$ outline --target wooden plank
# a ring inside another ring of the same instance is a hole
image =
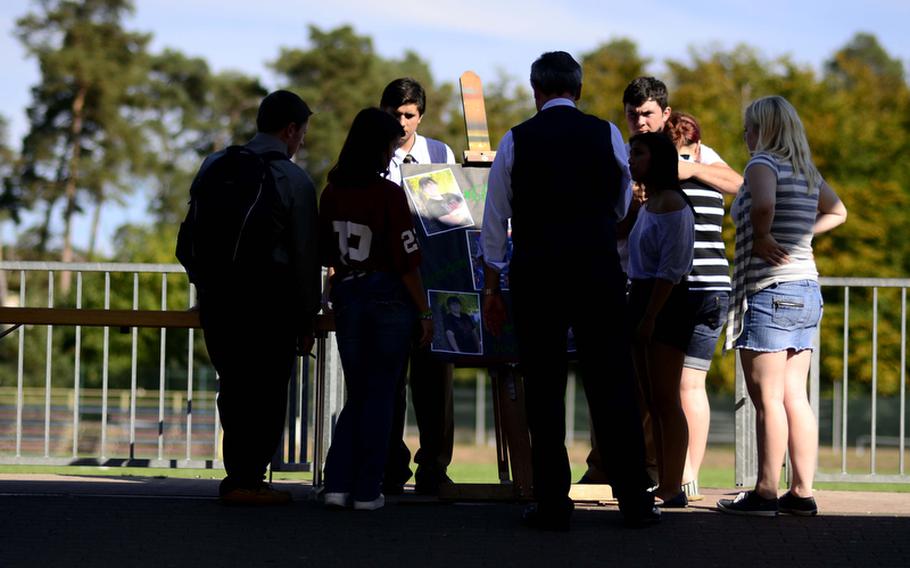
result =
[[[0,323],[36,325],[74,325],[87,326],[177,328],[196,328],[200,327],[198,310],[115,310],[60,308],[32,308],[28,307],[8,308],[0,308]]]
[[[132,327],[155,328],[201,328],[198,310],[118,310],[26,307],[0,307],[0,324],[27,325],[57,325],[102,326],[127,328]],[[317,332],[334,331],[334,317],[329,314],[317,316],[316,327]]]
[[[602,484],[574,484],[570,486],[569,498],[576,502],[616,502],[610,485]]]
[[[460,82],[468,148],[464,153],[464,162],[465,166],[483,167],[491,166],[496,154],[491,148],[481,80],[477,74],[471,71],[466,71],[460,78]]]
[[[453,483],[440,485],[438,498],[442,501],[514,501],[521,498],[517,493],[514,485],[508,484]]]
[[[466,150],[464,153],[464,160],[466,164],[473,166],[482,166],[487,165],[491,166],[496,154],[496,151],[482,151]]]
[[[468,146],[469,151],[487,152],[491,150],[481,81],[478,75],[470,70],[461,75],[460,82]]]
[[[507,501],[532,500],[532,496],[528,493],[522,493],[516,485],[508,483],[492,483],[488,484],[476,483],[454,483],[441,485],[438,497],[440,501]],[[573,501],[583,503],[616,503],[610,486],[603,484],[573,484],[570,488],[569,496]]]

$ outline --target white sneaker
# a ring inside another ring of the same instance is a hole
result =
[[[345,508],[349,505],[350,499],[350,493],[334,492],[326,492],[323,497],[324,505],[328,508]]]
[[[384,495],[380,493],[377,499],[370,501],[353,501],[353,508],[356,510],[363,510],[370,511],[375,510],[381,508],[385,505],[385,499]]]

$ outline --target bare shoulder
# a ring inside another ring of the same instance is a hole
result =
[[[689,205],[681,192],[668,189],[659,192],[657,196],[648,199],[648,210],[653,213],[660,214],[671,213],[683,209]]]

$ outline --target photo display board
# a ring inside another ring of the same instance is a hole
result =
[[[485,330],[482,313],[483,264],[480,237],[489,168],[479,167],[465,167],[455,164],[402,164],[402,185],[408,197],[422,254],[421,273],[429,304],[434,314],[434,337],[430,348],[440,359],[468,366],[482,366],[518,360],[511,317],[505,324],[499,338]],[[507,268],[501,275],[501,286],[507,307],[511,310]]]

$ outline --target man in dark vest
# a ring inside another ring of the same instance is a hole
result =
[[[582,67],[566,52],[544,53],[531,67],[531,82],[538,114],[512,129],[502,138],[489,177],[482,236],[485,263],[484,318],[490,333],[498,334],[507,315],[499,287],[499,273],[505,266],[507,223],[511,217],[513,254],[509,268],[514,323],[525,386],[527,417],[531,438],[534,495],[537,503],[524,511],[525,523],[546,530],[568,530],[573,504],[569,498],[570,468],[565,443],[566,339],[569,327],[573,329],[583,383],[598,439],[609,448],[608,476],[628,526],[652,525],[661,518],[647,489],[642,430],[636,402],[624,292],[625,282],[616,247],[615,223],[626,215],[631,193],[626,151],[619,130],[610,123],[576,110],[582,84]],[[540,298],[551,297],[554,310],[539,311]],[[554,286],[553,274],[566,276]]]

